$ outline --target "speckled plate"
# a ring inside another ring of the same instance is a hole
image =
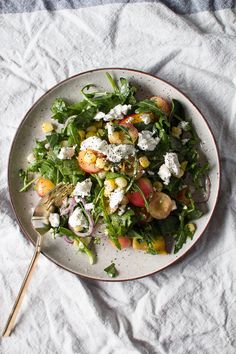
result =
[[[13,208],[19,224],[24,234],[35,244],[36,233],[31,224],[31,213],[38,200],[35,191],[30,191],[23,193],[19,193],[20,183],[18,175],[19,169],[27,166],[26,156],[32,151],[36,137],[42,136],[41,126],[43,121],[47,120],[51,117],[50,106],[55,98],[60,97],[72,102],[77,101],[81,99],[80,89],[88,83],[94,83],[100,89],[111,90],[105,75],[106,70],[116,78],[125,77],[139,87],[139,98],[146,98],[157,94],[168,99],[174,98],[181,101],[185,107],[187,116],[191,117],[195,127],[203,143],[203,150],[211,166],[210,176],[211,184],[211,193],[207,205],[207,213],[197,221],[197,230],[192,241],[190,239],[177,254],[163,255],[152,255],[139,251],[135,251],[131,248],[120,251],[116,250],[106,241],[97,246],[97,264],[90,266],[86,255],[76,252],[76,249],[61,238],[54,240],[47,234],[43,248],[42,253],[52,261],[66,270],[85,277],[97,280],[121,281],[135,279],[152,274],[169,266],[184,256],[203,234],[212,216],[217,200],[220,182],[220,168],[218,152],[213,135],[206,120],[195,105],[182,93],[172,85],[150,74],[134,70],[118,68],[92,70],[76,75],[63,81],[52,88],[35,103],[25,116],[16,133],[10,153],[8,170],[10,195]],[[119,272],[118,278],[113,279],[109,278],[103,269],[114,261]]]

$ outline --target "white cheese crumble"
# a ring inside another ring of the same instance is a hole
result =
[[[104,118],[105,117],[105,113],[101,112],[99,112],[95,115],[94,120],[100,121],[98,120],[100,120]]]
[[[108,132],[108,136],[113,134],[115,130],[113,125],[109,122],[107,124],[106,122],[105,128],[106,128]]]
[[[126,209],[126,205],[120,205],[118,211],[118,215],[121,216],[125,213]]]
[[[33,154],[34,153],[30,153],[27,157],[27,161],[30,163],[31,163],[35,162],[35,158]]]
[[[134,146],[130,144],[123,144],[117,145],[115,144],[111,144],[107,146],[107,153],[106,151],[107,159],[110,161],[116,163],[120,162],[122,159],[127,158],[131,155],[134,156],[136,151]]]
[[[166,153],[165,158],[164,156],[165,164],[169,170],[171,174],[175,175],[176,177],[180,172],[180,164],[178,160],[178,157],[176,153]]]
[[[152,151],[154,150],[160,141],[160,138],[158,137],[153,138],[153,133],[147,130],[143,130],[140,134],[139,132],[138,146],[141,150]]]
[[[60,159],[63,160],[67,159],[71,159],[75,154],[75,147],[77,146],[72,146],[74,147],[62,147],[58,155],[56,156]]]
[[[115,189],[111,194],[110,196],[109,205],[111,210],[116,210],[118,207],[124,196],[124,190],[119,189]]]
[[[144,114],[140,114],[142,115],[140,116],[142,120],[144,123],[144,124],[148,125],[147,124],[151,123],[151,118],[150,114],[146,113],[142,113]]]
[[[184,145],[191,139],[188,138],[183,139],[181,140],[183,145]]]
[[[79,196],[83,198],[90,195],[91,188],[92,186],[92,182],[90,178],[87,178],[87,179],[81,182],[77,182],[77,183],[73,192],[73,196]]]
[[[123,105],[119,104],[112,109],[106,114],[102,112],[98,112],[95,116],[94,119],[98,121],[99,120],[103,119],[105,121],[118,120],[123,119],[124,116],[127,115],[128,111],[130,110],[132,106],[130,105]]]
[[[107,145],[108,145],[106,141],[99,138],[100,137],[93,136],[84,140],[81,144],[80,150],[84,150],[89,149],[97,151],[105,154],[106,153]]]
[[[112,162],[120,162],[122,159],[135,154],[135,149],[133,145],[129,144],[119,144],[121,145],[113,144],[109,144],[104,140],[101,139],[97,137],[90,137],[88,138],[82,142],[81,146],[81,150],[91,149],[102,153],[107,156],[107,159]]]
[[[85,210],[89,210],[87,211],[94,209],[94,205],[92,201],[91,203],[86,203],[85,206]]]
[[[58,213],[50,213],[49,217],[49,221],[52,227],[59,227],[60,223],[60,217]]]
[[[164,184],[167,185],[169,184],[171,175],[178,176],[180,172],[180,165],[178,159],[178,157],[176,153],[166,153],[166,155],[164,157],[165,164],[161,165],[159,169],[158,174],[163,181]]]
[[[162,165],[161,165],[159,169],[158,174],[162,180],[165,185],[168,185],[170,181],[171,174],[169,170],[165,164],[164,164]]]
[[[180,128],[185,131],[187,131],[189,128],[189,122],[185,121],[181,121],[178,125],[178,128]]]
[[[81,208],[77,207],[73,212],[69,218],[68,222],[70,226],[74,228],[79,227],[87,228],[88,226],[88,222]]]

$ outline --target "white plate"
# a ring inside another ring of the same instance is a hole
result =
[[[147,98],[154,95],[159,95],[168,99],[174,98],[182,102],[185,108],[187,116],[191,117],[197,132],[203,143],[203,150],[210,164],[211,193],[207,205],[208,212],[196,222],[197,228],[193,240],[189,240],[176,255],[152,255],[139,251],[135,251],[131,248],[120,251],[116,250],[108,242],[103,242],[98,246],[96,246],[98,255],[96,264],[92,266],[88,264],[87,255],[76,253],[76,249],[61,238],[54,240],[47,235],[42,253],[55,263],[67,270],[79,275],[98,280],[118,281],[135,279],[155,273],[172,264],[182,257],[196,242],[204,232],[212,216],[217,200],[220,182],[220,166],[218,153],[215,141],[207,122],[194,104],[180,91],[165,81],[146,73],[128,69],[113,68],[94,70],[78,74],[56,85],[40,98],[27,113],[18,129],[12,145],[9,160],[9,188],[12,205],[17,219],[24,234],[35,244],[36,233],[31,224],[31,211],[39,199],[34,191],[19,194],[20,182],[18,175],[19,169],[27,166],[26,157],[32,150],[36,138],[42,136],[41,126],[43,121],[47,120],[51,117],[50,107],[55,98],[61,97],[68,101],[75,102],[81,99],[80,89],[88,83],[94,83],[98,88],[107,90],[111,89],[105,75],[106,70],[115,78],[124,77],[139,87],[139,98]],[[109,264],[114,261],[119,272],[118,278],[110,279],[103,270]]]

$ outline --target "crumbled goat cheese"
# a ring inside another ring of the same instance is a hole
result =
[[[183,145],[184,145],[191,139],[188,138],[183,139],[181,140]]]
[[[170,180],[171,174],[168,168],[164,163],[163,165],[161,165],[159,169],[158,174],[163,181],[164,184],[167,185],[169,184]]]
[[[155,137],[154,139],[153,135],[152,137],[153,133],[147,130],[143,130],[140,134],[139,132],[138,146],[141,150],[152,151],[154,150],[160,141],[160,139],[159,137]]]
[[[189,122],[185,121],[181,121],[178,125],[178,128],[180,128],[185,131],[187,131],[189,128]]]
[[[79,227],[84,227],[84,228],[88,227],[88,222],[81,208],[77,207],[73,212],[69,218],[68,222],[70,226],[74,228]]]
[[[119,189],[115,189],[111,194],[110,196],[109,205],[111,210],[117,209],[124,196],[124,190]]]
[[[109,144],[104,140],[101,139],[97,137],[90,137],[88,138],[82,142],[81,146],[81,150],[91,149],[102,153],[107,156],[107,160],[111,161],[112,162],[120,162],[122,159],[135,154],[135,149],[133,145],[129,144],[122,144],[118,145],[114,144]]]
[[[45,144],[45,149],[49,150],[48,149],[50,148],[50,144],[48,143]]]
[[[80,150],[84,150],[89,149],[97,151],[105,154],[106,153],[107,145],[108,145],[106,141],[99,138],[100,137],[93,136],[84,140],[81,144]]]
[[[144,124],[148,125],[147,124],[151,123],[151,118],[150,114],[146,113],[142,113],[144,114],[140,114],[142,115],[140,116],[142,120],[144,123]]]
[[[118,215],[120,216],[124,214],[126,209],[126,205],[120,205],[118,211]]]
[[[129,110],[131,109],[131,105],[123,105],[119,104],[112,109],[106,114],[102,112],[98,112],[93,119],[98,120],[104,119],[102,120],[107,121],[123,119],[124,116],[127,115],[128,111]]]
[[[114,130],[114,126],[113,126],[110,122],[106,123],[105,129],[106,128],[108,132],[108,136],[113,134],[115,129]]]
[[[94,120],[100,121],[98,120],[100,120],[104,118],[105,117],[105,113],[101,112],[99,112],[95,115]]]
[[[133,145],[129,144],[122,144],[118,145],[114,144],[109,144],[111,145],[108,145],[106,154],[109,161],[116,163],[120,162],[122,159],[127,158],[131,155],[134,156],[135,154],[135,148]]]
[[[147,172],[150,176],[154,176],[155,174],[153,171],[149,170]]]
[[[180,164],[178,160],[178,157],[176,153],[166,153],[165,157],[164,158],[166,167],[169,169],[170,173],[176,176],[180,173]]]
[[[83,198],[90,195],[91,188],[92,186],[92,182],[90,178],[87,178],[87,179],[81,182],[77,182],[77,183],[73,192],[73,196],[79,196]]]
[[[75,152],[75,147],[77,146],[72,146],[74,147],[62,147],[58,155],[56,156],[60,159],[63,160],[67,159],[71,159],[74,156]]]
[[[34,153],[30,153],[27,157],[27,161],[30,163],[31,163],[35,162],[35,158],[33,154]]]
[[[92,201],[91,203],[86,203],[85,206],[85,210],[89,210],[87,211],[94,209],[94,205]]]
[[[50,213],[49,217],[49,221],[52,227],[59,227],[60,223],[60,217],[58,213]]]
[[[165,157],[164,155],[165,164],[161,165],[159,169],[158,174],[162,180],[163,180],[165,185],[167,185],[169,184],[171,175],[178,176],[180,172],[180,165],[178,159],[178,157],[176,153],[166,153]]]

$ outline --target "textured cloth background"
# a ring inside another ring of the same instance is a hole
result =
[[[178,2],[98,1],[99,6],[92,6],[93,2],[71,1],[57,1],[0,1],[0,118],[1,122],[0,137],[0,226],[0,330],[2,330],[32,255],[33,247],[21,234],[10,206],[7,188],[7,159],[11,142],[21,119],[37,98],[58,82],[76,73],[93,68],[115,66],[140,69],[158,75],[174,84],[190,96],[204,113],[216,137],[220,151],[222,166],[222,182],[220,198],[214,217],[204,236],[182,261],[158,274],[137,281],[111,284],[83,280],[59,268],[41,256],[18,318],[16,327],[10,338],[0,338],[0,354],[55,354],[59,353],[106,354],[166,353],[175,354],[236,354],[236,348],[236,196],[236,16],[233,1],[206,2],[202,1]]]

